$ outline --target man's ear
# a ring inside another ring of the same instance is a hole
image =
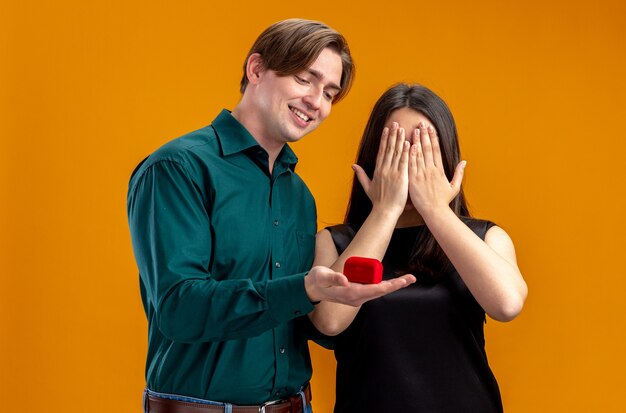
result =
[[[263,59],[259,53],[254,53],[249,56],[247,61],[246,68],[246,73],[248,80],[249,84],[254,85],[258,83],[264,71],[265,71]]]

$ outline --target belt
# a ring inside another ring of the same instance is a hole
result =
[[[222,405],[214,405],[185,401],[174,400],[157,396],[153,394],[147,394],[145,403],[146,405],[146,412],[151,413],[224,413],[226,407]],[[304,407],[299,393],[284,400],[269,402],[262,405],[250,406],[232,405],[232,413],[304,413]],[[303,390],[305,396],[306,404],[310,404],[311,398],[311,394],[310,385],[307,385]]]

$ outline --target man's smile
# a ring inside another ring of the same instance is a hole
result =
[[[289,105],[289,109],[297,116],[305,122],[308,122],[314,119],[309,115],[294,107],[290,106]]]

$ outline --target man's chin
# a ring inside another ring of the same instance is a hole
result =
[[[301,128],[296,131],[294,131],[287,136],[286,138],[287,142],[296,142],[300,140],[310,133],[314,131],[316,128],[311,125],[312,126],[310,126],[306,128]]]

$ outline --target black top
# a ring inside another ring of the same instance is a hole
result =
[[[337,381],[335,413],[394,412],[464,412],[479,413],[502,412],[503,408],[497,383],[488,364],[484,346],[484,331],[485,313],[453,267],[436,282],[417,283],[381,298],[365,303],[351,325],[333,340],[337,367]],[[383,262],[385,279],[396,277],[405,268],[416,238],[426,226],[395,229]],[[353,229],[345,225],[329,227],[339,253],[344,250],[354,235]],[[481,239],[494,223],[471,219],[462,219]]]

